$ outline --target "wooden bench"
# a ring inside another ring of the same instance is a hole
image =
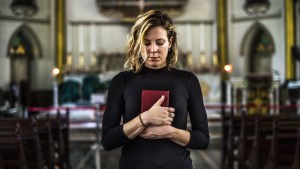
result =
[[[271,115],[267,115],[261,116],[257,115],[251,116],[243,115],[241,116],[233,116],[226,119],[223,126],[225,130],[223,131],[224,135],[225,148],[222,153],[224,157],[224,161],[222,161],[222,168],[239,168],[243,169],[254,168],[258,169],[265,168],[267,169],[272,168],[288,168],[299,169],[299,155],[300,131],[297,130],[300,124],[300,116],[285,116],[279,115],[275,116]],[[237,161],[239,165],[235,165]]]
[[[53,141],[51,123],[50,118],[42,119],[38,119],[32,118],[31,120],[25,119],[0,119],[0,130],[1,138],[6,138],[11,140],[12,139],[7,137],[19,137],[21,146],[24,153],[24,157],[27,164],[29,168],[38,168],[38,169],[42,168],[47,167],[47,169],[51,169],[55,168],[55,154],[53,146],[54,146]],[[13,156],[17,156],[15,151],[6,151],[5,157],[9,156],[10,153],[12,157]],[[16,164],[17,162],[23,159],[15,160]],[[5,147],[9,147],[9,145],[2,145]]]
[[[57,167],[61,169],[68,169],[70,168],[69,155],[69,110],[67,109],[65,113],[60,113],[62,112],[58,109],[56,114],[52,114],[50,115],[48,114],[44,116],[37,116],[37,121],[40,121],[47,120],[51,129],[51,136],[47,136],[53,138],[47,142],[52,142],[53,147],[50,147],[49,154],[46,156],[50,156],[52,159],[54,155],[54,162],[52,161],[48,161],[49,165],[52,166]],[[51,152],[52,150],[54,153],[53,155]]]
[[[258,116],[247,116],[244,114],[243,113],[241,120],[240,132],[238,146],[237,152],[238,164],[238,168],[242,168],[242,169],[246,168],[246,165],[249,160],[248,161],[251,152],[252,146],[254,142],[255,134],[255,125],[256,125],[255,121],[257,117]]]
[[[270,151],[271,143],[273,132],[273,124],[274,116],[265,115],[261,116],[259,115],[255,115],[254,118],[250,119],[251,120],[249,128],[250,128],[250,135],[247,137],[250,137],[248,143],[240,143],[245,147],[247,147],[247,154],[243,154],[243,150],[240,150],[241,154],[240,157],[242,158],[239,162],[239,168],[246,169],[253,168],[263,168],[263,165],[264,166]]]
[[[292,169],[300,169],[300,127],[298,127],[297,132],[297,146],[296,148],[295,157]]]
[[[51,122],[49,117],[48,115],[46,119],[38,119],[38,120],[34,118],[32,119],[35,121],[38,135],[40,140],[40,144],[42,149],[42,153],[45,158],[45,162],[47,166],[47,168],[52,169],[54,168],[55,162],[55,157],[54,144],[51,127]]]
[[[233,168],[235,162],[238,162],[238,157],[237,152],[238,148],[238,144],[240,140],[241,124],[242,117],[240,116],[232,116],[230,117],[226,117],[225,121],[223,121],[223,129],[225,128],[225,130],[223,130],[223,139],[224,144],[222,156],[222,165],[225,169],[228,168]]]
[[[0,145],[1,163],[1,167],[6,169],[7,168],[14,168],[29,169],[29,165],[26,157],[25,150],[22,140],[17,128],[17,122],[11,120],[7,121],[3,119],[1,119],[0,124]]]
[[[271,150],[265,167],[266,169],[270,168],[279,169],[289,169],[293,167],[294,163],[297,163],[297,159],[295,158],[297,155],[297,147],[299,147],[298,142],[298,130],[300,123],[300,117],[298,116],[283,116],[281,117],[277,117],[274,119],[273,126],[273,136],[271,146]]]

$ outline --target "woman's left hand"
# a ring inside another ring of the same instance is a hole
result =
[[[142,138],[149,139],[156,139],[169,138],[169,134],[173,131],[174,128],[172,126],[168,125],[157,126],[151,125],[153,126],[149,126],[146,128],[144,130],[140,135]]]

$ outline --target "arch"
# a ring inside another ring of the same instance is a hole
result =
[[[26,41],[28,41],[30,48],[31,51],[30,52],[31,58],[40,58],[44,55],[42,55],[41,45],[36,35],[32,29],[28,26],[26,24],[22,24],[24,25],[19,26],[14,32],[11,36],[7,45],[7,56],[9,57],[11,56],[10,51],[11,50],[10,45],[15,37],[21,34],[23,36]]]
[[[245,68],[247,73],[251,72],[251,64],[249,64],[247,63],[253,62],[253,49],[258,37],[263,34],[265,36],[266,36],[269,41],[269,45],[270,43],[272,47],[273,48],[269,50],[268,53],[270,56],[270,57],[274,54],[275,50],[275,44],[272,36],[268,30],[264,25],[259,22],[256,22],[250,27],[243,38],[240,48],[240,56],[244,56],[245,58],[245,63],[246,61]]]
[[[273,53],[275,53],[275,46],[274,41],[272,36],[268,30],[264,25],[259,22],[256,22],[250,27],[243,38],[242,43],[240,49],[240,55],[243,56],[247,56],[247,55],[249,52],[251,44],[253,41],[256,33],[262,31],[266,33],[269,37],[271,39],[271,43],[274,45],[274,49]]]

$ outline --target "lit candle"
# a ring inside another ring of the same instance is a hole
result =
[[[200,65],[204,65],[206,63],[206,59],[205,54],[206,53],[202,52],[200,54]]]
[[[187,64],[189,68],[192,68],[193,66],[193,60],[191,52],[188,52],[187,57]]]
[[[91,57],[91,65],[94,66],[95,66],[97,61],[96,58],[96,54],[94,52]]]
[[[67,66],[71,66],[72,64],[72,55],[69,53],[67,56]]]
[[[84,68],[84,61],[85,63],[84,55],[81,53],[79,57],[79,68]]]
[[[213,64],[214,66],[218,66],[218,58],[216,50],[213,54]]]
[[[61,71],[57,68],[53,68],[52,71],[52,76],[55,78],[60,72]]]

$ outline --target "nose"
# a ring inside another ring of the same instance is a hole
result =
[[[154,43],[153,42],[150,46],[150,53],[156,53],[158,48],[156,44]]]

